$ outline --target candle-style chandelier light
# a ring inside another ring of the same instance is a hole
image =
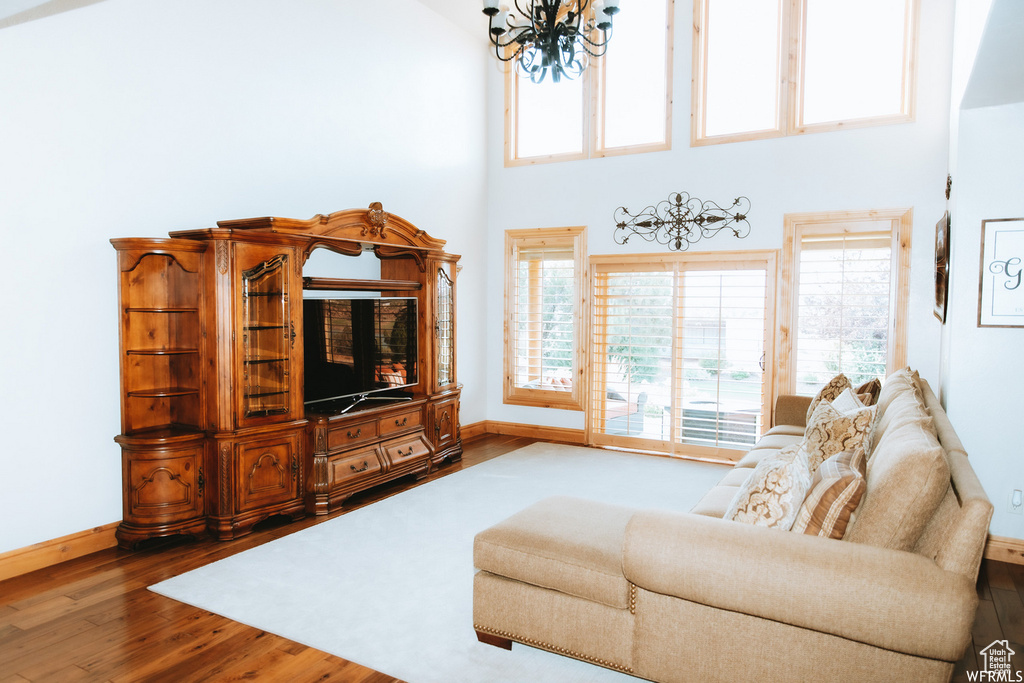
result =
[[[499,5],[500,0],[483,0],[484,12],[490,19],[488,34],[496,55],[502,61],[516,60],[519,73],[535,83],[542,82],[550,69],[553,82],[559,82],[563,76],[570,79],[578,77],[586,68],[590,59],[604,56],[611,38],[613,17],[619,10],[619,0],[514,0],[515,14],[505,5]]]

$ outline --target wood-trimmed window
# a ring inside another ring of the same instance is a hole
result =
[[[593,60],[581,78],[553,83],[549,77],[538,85],[517,75],[512,61],[506,66],[505,165],[512,166],[667,150],[671,148],[671,91],[674,0],[647,0],[641,3],[631,3],[615,16],[612,42],[603,58]],[[663,28],[665,41],[657,39]]]
[[[583,356],[583,294],[586,275],[585,227],[506,230],[505,346],[504,403],[542,407],[582,410],[584,393]]]
[[[694,0],[694,19],[691,145],[696,146],[913,121],[914,117],[918,0]]]
[[[785,216],[780,315],[779,393],[812,395],[837,372],[845,373],[855,385],[876,377],[881,378],[906,365],[906,345],[912,211],[907,209],[881,211],[793,214]]]
[[[698,458],[729,461],[740,459],[771,421],[770,389],[773,384],[773,364],[764,360],[774,357],[777,251],[694,252],[668,255],[592,256],[590,260],[591,293],[590,394],[587,415],[587,439],[591,444],[653,451]]]

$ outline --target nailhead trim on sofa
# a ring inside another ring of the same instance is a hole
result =
[[[519,643],[536,647],[560,654],[568,656],[604,667],[616,670],[625,673],[632,674],[634,669],[622,665],[576,652],[540,641],[522,637],[508,632],[492,629],[476,624],[473,628],[477,631],[512,640]]]

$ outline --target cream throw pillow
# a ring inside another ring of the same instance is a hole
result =
[[[810,491],[802,504],[792,528],[794,532],[838,539],[843,538],[866,490],[865,454],[861,446],[852,451],[843,451],[827,459],[814,474]]]
[[[745,483],[738,490],[725,514],[724,519],[784,530],[791,529],[811,484],[811,475],[806,454],[796,444],[784,448],[777,454],[760,461]]]
[[[867,453],[871,448],[870,435],[876,412],[876,406],[857,408],[845,413],[838,410],[829,402],[823,401],[818,404],[808,424],[801,447],[808,455],[810,469],[813,474],[823,462],[837,453],[848,450],[852,451],[860,445]]]
[[[841,394],[831,401],[831,405],[838,411],[845,414],[851,412],[867,407],[852,388],[847,388]]]
[[[809,425],[814,411],[821,401],[826,401],[831,402],[841,394],[846,389],[852,388],[852,384],[844,374],[840,373],[831,379],[819,392],[812,400],[808,408],[806,416],[806,423]]]

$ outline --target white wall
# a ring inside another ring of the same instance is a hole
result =
[[[385,209],[408,219],[465,257],[459,296],[459,373],[465,383],[463,423],[484,419],[482,385],[465,379],[484,375],[483,330],[471,322],[483,318],[485,257],[480,231],[485,219],[485,53],[477,40],[414,0],[335,1],[321,0],[107,0],[91,6],[0,30],[0,220],[6,257],[0,276],[2,309],[0,421],[4,436],[0,506],[0,553],[121,519],[120,453],[112,438],[119,431],[116,272],[112,237],[165,235],[170,230],[212,226],[217,220],[268,215],[302,218],[382,201]],[[427,35],[445,49],[423,50]]]
[[[914,211],[908,362],[933,383],[938,375],[940,326],[933,316],[933,226],[943,212],[949,136],[948,128],[954,0],[921,2],[917,116],[914,123],[742,143],[693,148],[689,147],[692,1],[676,0],[672,151],[517,168],[503,168],[501,122],[491,117],[489,133],[489,217],[488,360],[487,411],[489,419],[582,429],[583,413],[502,405],[501,362],[504,344],[496,331],[502,329],[502,234],[505,229],[573,225],[588,225],[588,248],[592,254],[661,252],[667,249],[636,240],[623,247],[614,243],[612,214],[619,205],[635,209],[664,200],[673,191],[686,191],[702,199],[725,203],[742,194],[751,199],[751,235],[740,241],[723,233],[691,250],[772,249],[781,247],[785,213],[911,207]],[[489,102],[491,111],[503,110],[503,78],[494,63],[489,69]]]
[[[958,163],[953,176],[956,207],[952,215],[951,263],[944,389],[945,407],[995,508],[990,533],[1024,540],[1024,516],[1009,513],[1007,504],[1013,488],[1024,490],[1024,432],[1020,396],[1024,381],[1024,329],[977,328],[981,220],[999,218],[1024,218],[1024,102],[1016,104],[960,111]]]

